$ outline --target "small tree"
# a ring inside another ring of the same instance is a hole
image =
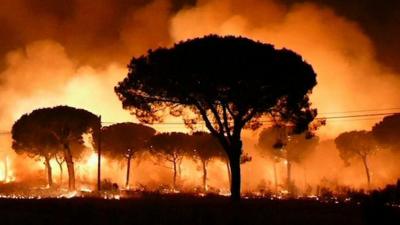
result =
[[[102,145],[103,153],[108,156],[115,159],[126,159],[127,163],[126,180],[125,185],[128,189],[129,185],[131,160],[139,154],[147,145],[149,140],[156,132],[153,128],[139,124],[131,123],[120,123],[102,128]]]
[[[236,200],[240,199],[240,188],[241,180],[240,163],[242,151],[241,131],[246,128],[257,129],[261,124],[260,118],[278,109],[282,117],[286,114],[292,115],[287,122],[295,126],[297,133],[305,130],[316,115],[316,111],[311,109],[308,96],[316,83],[316,75],[311,66],[304,61],[301,56],[287,49],[276,50],[272,45],[256,42],[246,38],[229,36],[225,37],[212,35],[182,42],[169,49],[161,48],[154,51],[150,50],[147,55],[132,59],[129,65],[129,72],[126,78],[115,87],[115,91],[122,102],[124,108],[129,109],[141,122],[150,123],[163,120],[165,113],[169,112],[172,116],[183,116],[186,124],[193,129],[197,123],[204,122],[210,133],[216,137],[228,156],[232,175],[231,190],[231,197]]]
[[[274,169],[275,188],[277,189],[277,182],[276,167],[275,163],[281,161],[279,160],[284,160],[287,168],[287,188],[289,192],[293,191],[291,174],[292,172],[292,163],[301,163],[310,153],[314,151],[319,142],[319,138],[313,135],[308,132],[304,132],[300,134],[294,134],[289,131],[286,127],[281,127],[275,126],[263,130],[260,134],[257,146],[264,153],[265,153],[271,157],[273,161]]]
[[[172,164],[173,174],[173,188],[176,189],[176,184],[179,168],[184,156],[190,151],[191,147],[190,140],[190,135],[183,133],[174,132],[170,133],[161,133],[154,136],[150,139],[149,146],[150,152],[158,158],[169,162]]]
[[[362,160],[365,169],[368,186],[370,186],[371,180],[370,176],[370,172],[367,159],[369,155],[373,153],[377,149],[376,142],[371,132],[369,132],[362,130],[364,131],[355,131],[345,132],[339,135],[335,140],[336,146],[340,153],[340,156],[347,166],[352,158],[356,157]]]
[[[262,156],[267,156],[271,158],[273,167],[275,190],[277,193],[278,189],[278,179],[277,175],[276,164],[280,161],[283,156],[279,143],[280,137],[281,136],[278,128],[274,126],[263,130],[260,134],[258,139],[258,143],[256,145],[256,150],[257,148],[260,152]]]
[[[207,166],[210,161],[217,158],[221,158],[225,153],[222,147],[216,138],[210,134],[205,132],[194,132],[191,137],[193,146],[193,151],[192,155],[195,160],[199,160],[201,162],[203,174],[203,187],[204,191],[207,191]]]

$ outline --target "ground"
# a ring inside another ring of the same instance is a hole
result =
[[[111,200],[91,198],[51,199],[0,199],[0,225],[17,224],[63,225],[77,224],[93,225],[102,224],[120,225],[137,224],[143,225],[148,224],[167,225],[171,224],[178,225],[197,225],[204,224],[208,225],[261,224],[267,224],[272,225],[276,224],[289,225],[303,224],[308,225],[341,225],[399,224],[400,218],[400,209],[395,207],[380,206],[369,203],[356,204],[352,203],[323,203],[312,200],[281,200],[259,199],[245,199],[238,203],[231,202],[228,198],[218,197],[164,196],[152,196],[146,197],[116,200]]]

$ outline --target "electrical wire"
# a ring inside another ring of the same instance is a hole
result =
[[[369,120],[378,119],[376,118],[371,118],[374,117],[379,117],[396,114],[400,114],[400,111],[395,111],[395,112],[373,113],[363,114],[347,115],[329,116],[325,117],[321,116],[322,117],[316,117],[317,120],[329,120],[333,122],[347,122],[365,120]],[[338,112],[334,112],[318,113],[323,115],[336,114],[345,114],[361,112],[376,112],[383,111],[400,110],[400,107],[393,107],[395,108],[377,109],[355,110]],[[182,122],[159,122],[155,123],[151,124],[155,126],[161,125],[165,126],[166,125],[183,125],[186,123]],[[109,124],[122,123],[121,121],[102,121],[102,124]],[[11,134],[11,131],[0,131],[0,135],[6,135]],[[274,121],[268,120],[260,121],[260,122],[265,123],[271,123]],[[204,124],[204,122],[200,122],[196,124]]]

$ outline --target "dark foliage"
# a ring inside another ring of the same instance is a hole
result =
[[[395,151],[399,151],[400,149],[400,140],[399,136],[400,132],[400,114],[394,114],[396,115],[387,116],[380,122],[374,125],[372,129],[372,133],[375,138],[378,142],[380,146],[391,149]]]
[[[274,127],[267,128],[262,131],[259,136],[258,142],[256,146],[259,151],[263,154],[269,156],[273,161],[273,165],[275,188],[276,190],[278,186],[276,167],[275,163],[276,163],[282,160],[286,160],[287,174],[287,179],[286,183],[287,189],[290,193],[294,192],[295,188],[294,184],[291,178],[292,171],[291,167],[292,163],[297,163],[301,164],[305,158],[311,154],[316,148],[319,142],[319,137],[314,135],[310,135],[310,132],[308,131],[298,134],[291,132],[287,127],[277,126],[272,126]]]
[[[203,189],[207,192],[207,166],[210,161],[214,159],[220,159],[226,162],[227,157],[225,152],[221,145],[216,137],[208,133],[204,132],[196,132],[191,135],[192,151],[191,156],[192,158],[201,162],[203,174]]]
[[[151,138],[148,143],[148,147],[151,154],[162,160],[164,160],[172,164],[173,176],[173,187],[175,190],[178,176],[178,172],[180,172],[180,166],[185,155],[190,155],[194,152],[192,150],[193,146],[191,142],[191,138],[189,134],[182,133],[176,132],[172,132],[170,133],[163,133],[157,134]]]
[[[214,35],[210,35],[202,38],[198,38],[178,43],[172,48],[161,48],[149,51],[147,55],[132,59],[129,65],[129,72],[126,78],[116,86],[115,90],[125,109],[129,109],[140,121],[148,123],[163,120],[166,112],[174,116],[183,116],[186,123],[189,127],[194,128],[196,124],[203,121],[209,130],[219,141],[229,157],[232,171],[232,180],[231,191],[233,199],[238,199],[240,195],[240,157],[242,153],[241,131],[245,128],[257,129],[261,124],[260,117],[274,113],[274,119],[279,119],[291,124],[297,133],[304,131],[316,115],[316,110],[310,108],[308,95],[316,84],[316,75],[311,66],[304,61],[301,56],[287,49],[277,50],[271,45],[253,41],[246,38],[229,36],[221,37]]]
[[[225,152],[218,140],[214,136],[209,133],[203,132],[194,132],[191,137],[193,146],[193,156],[195,159],[199,159],[201,161],[205,161],[207,162],[213,159],[220,159],[225,158],[227,157]]]
[[[139,153],[143,152],[148,145],[149,140],[156,132],[153,128],[139,124],[131,123],[119,123],[113,125],[102,128],[101,135],[102,153],[107,156],[115,159],[127,161],[127,165],[126,180],[125,184],[128,188],[129,185],[131,162],[132,159],[138,156]]]
[[[122,159],[129,158],[133,156],[137,153],[142,150],[147,146],[150,139],[156,132],[153,128],[139,124],[131,123],[118,123],[105,127],[103,127],[101,133],[102,153],[109,157],[118,159]]]
[[[367,159],[369,155],[371,155],[377,148],[376,142],[371,132],[363,131],[351,131],[349,132],[345,132],[336,137],[335,142],[336,146],[340,153],[340,156],[344,162],[348,165],[350,164],[350,160],[355,157],[356,158],[361,159],[363,163],[365,168],[368,185],[370,185],[371,180],[370,179],[370,175],[368,163]]]
[[[83,109],[78,109],[66,106],[58,106],[51,108],[45,108],[37,109],[28,114],[23,115],[15,124],[13,128],[13,147],[16,149],[22,149],[22,143],[32,143],[24,145],[27,147],[33,143],[43,141],[50,147],[57,147],[57,149],[62,149],[64,158],[67,164],[69,179],[69,189],[75,189],[75,178],[73,158],[77,158],[82,151],[83,147],[83,139],[82,135],[85,133],[91,132],[93,136],[93,146],[96,146],[98,134],[101,125],[99,118],[95,115]],[[22,142],[19,140],[29,140],[27,139],[36,140],[29,142]],[[38,134],[29,134],[33,132]],[[38,135],[36,136],[29,136],[31,135]]]
[[[315,136],[310,138],[307,132],[299,134],[287,135],[285,131],[282,133],[280,129],[275,127],[271,127],[266,129],[265,129],[260,133],[257,145],[257,149],[258,149],[263,153],[269,155],[273,158],[285,159],[285,160],[293,162],[300,163],[310,154],[314,151],[317,146],[319,142],[319,137]]]

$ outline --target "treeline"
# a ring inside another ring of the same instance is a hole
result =
[[[60,182],[62,183],[63,163],[67,165],[70,190],[75,189],[75,161],[80,159],[86,147],[83,136],[88,133],[92,138],[88,140],[96,153],[100,144],[102,155],[115,160],[126,162],[125,186],[129,187],[133,159],[138,159],[148,154],[161,163],[168,163],[167,167],[171,169],[171,186],[176,190],[181,170],[182,159],[187,158],[201,165],[203,190],[207,190],[208,171],[207,166],[213,160],[219,160],[225,163],[227,168],[227,178],[231,179],[229,159],[217,138],[209,133],[203,132],[194,132],[190,134],[177,132],[165,133],[158,133],[151,127],[135,123],[119,123],[103,127],[99,117],[85,110],[66,106],[59,106],[51,108],[43,108],[24,115],[15,122],[12,129],[12,148],[18,153],[43,160],[46,165],[48,185],[53,187],[52,168],[50,162],[52,159],[58,163],[60,171]],[[285,162],[287,172],[285,186],[289,193],[295,193],[295,186],[292,176],[292,164],[302,164],[315,150],[319,143],[319,138],[310,130],[299,134],[291,132],[290,128],[282,126],[273,126],[263,130],[259,135],[256,147],[261,155],[271,158],[274,175],[275,192],[278,192],[278,181],[276,169],[276,163]],[[352,159],[359,159],[364,163],[368,186],[371,182],[370,171],[368,164],[368,158],[371,154],[380,149],[398,151],[400,145],[397,136],[400,125],[400,114],[388,116],[374,126],[371,131],[351,131],[340,134],[335,140],[336,145],[342,159],[348,165]],[[242,153],[241,164],[251,160],[251,156]]]
[[[207,190],[207,166],[210,161],[216,159],[223,161],[229,166],[227,156],[216,139],[208,133],[204,132],[196,132],[189,134],[177,132],[165,133],[158,133],[152,128],[140,124],[130,123],[119,123],[102,128],[102,147],[104,155],[119,160],[126,160],[127,164],[126,179],[125,184],[128,188],[130,175],[131,161],[134,158],[138,158],[147,153],[156,158],[161,163],[168,163],[167,167],[171,169],[173,173],[172,180],[172,188],[176,189],[178,180],[181,173],[181,165],[185,156],[201,164],[203,174],[203,178],[202,182],[204,190]]]
[[[187,157],[201,164],[203,175],[202,183],[204,190],[207,190],[207,167],[210,161],[217,159],[226,163],[229,178],[229,162],[226,154],[215,137],[205,132],[196,132],[189,134],[176,132],[168,133],[157,133],[152,127],[134,123],[119,123],[108,126],[101,127],[100,118],[85,110],[66,106],[58,106],[51,108],[43,108],[24,115],[13,124],[12,131],[13,142],[12,147],[16,153],[39,159],[44,161],[47,172],[48,185],[53,187],[52,168],[50,161],[54,160],[58,163],[61,177],[63,164],[67,164],[69,180],[69,189],[75,189],[75,161],[80,159],[86,147],[84,142],[83,135],[87,134],[91,135],[90,143],[96,152],[100,144],[104,156],[117,160],[125,160],[127,165],[125,184],[128,188],[131,168],[131,160],[147,153],[161,161],[169,163],[173,173],[172,180],[172,186],[175,190],[183,157]],[[251,160],[248,156],[244,155],[243,162]],[[62,176],[59,181],[62,182]]]

